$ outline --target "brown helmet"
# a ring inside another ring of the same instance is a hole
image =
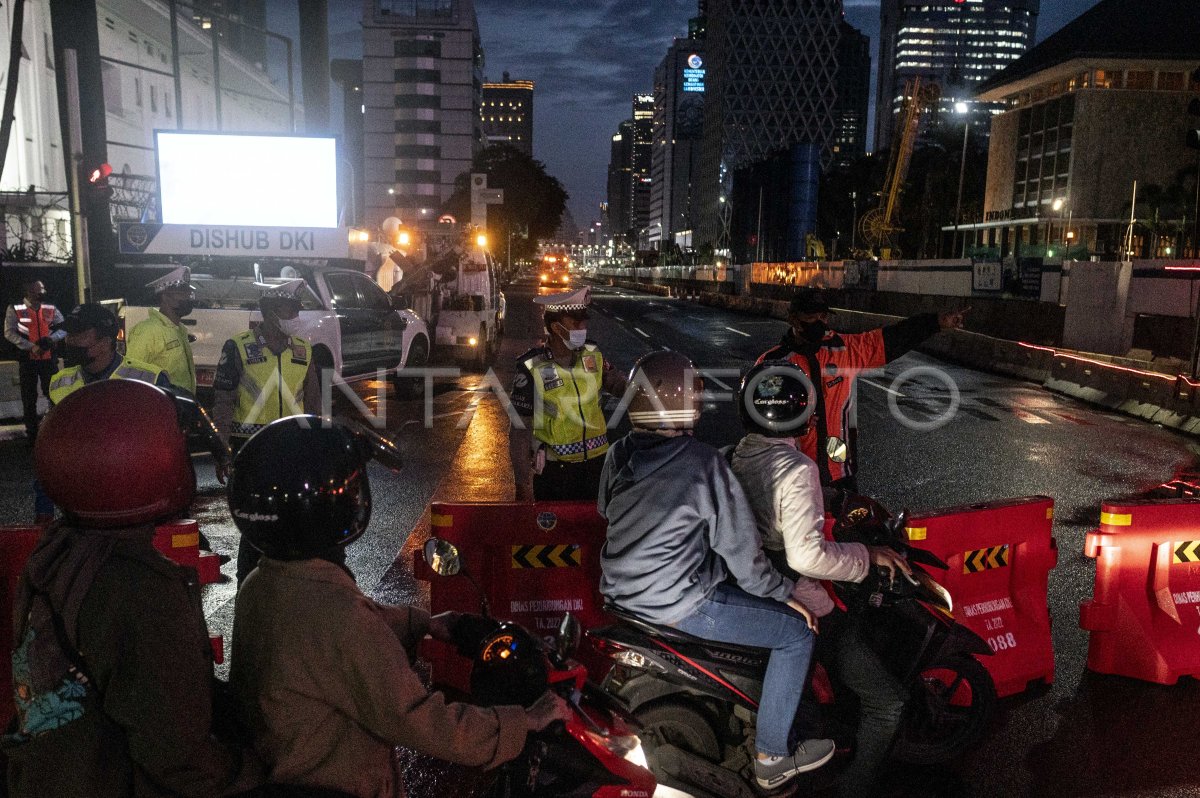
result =
[[[654,351],[643,356],[636,362],[628,379],[635,390],[629,405],[630,420],[634,427],[645,429],[666,429],[691,430],[699,417],[702,403],[703,381],[689,358],[673,351]]]

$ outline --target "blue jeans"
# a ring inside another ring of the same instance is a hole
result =
[[[774,756],[790,756],[788,738],[805,684],[813,652],[814,636],[802,616],[781,602],[749,595],[735,586],[722,583],[690,615],[672,625],[681,631],[709,640],[771,649],[758,712],[756,747],[762,753]]]

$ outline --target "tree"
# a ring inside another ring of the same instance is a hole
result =
[[[537,240],[552,238],[561,222],[569,195],[558,180],[547,173],[542,163],[508,145],[501,144],[486,147],[474,159],[471,170],[458,176],[454,193],[442,208],[441,213],[449,213],[460,219],[468,219],[470,211],[470,173],[484,173],[488,175],[488,188],[504,190],[504,202],[488,208],[488,228],[494,238],[492,249],[497,253],[506,252],[510,234],[513,259],[532,257],[536,252]]]

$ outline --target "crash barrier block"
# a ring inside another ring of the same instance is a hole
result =
[[[178,564],[197,569],[199,558],[199,528],[196,520],[180,519],[156,526],[153,541],[153,546],[165,556]]]
[[[39,526],[0,526],[0,651],[4,652],[0,663],[0,729],[6,728],[15,715],[15,707],[13,700],[12,670],[11,665],[13,635],[13,608],[18,580],[29,557],[39,541],[43,528]]]
[[[1182,676],[1200,676],[1200,499],[1178,499],[1101,504],[1101,525],[1085,536],[1085,554],[1097,560],[1093,599],[1080,603],[1080,627],[1090,632],[1087,668],[1099,673],[1125,676],[1160,684],[1174,684]]]
[[[434,614],[450,610],[472,613],[480,611],[480,596],[470,581],[475,580],[487,598],[495,618],[516,621],[534,634],[553,638],[565,612],[570,611],[586,630],[609,623],[599,592],[601,548],[604,544],[607,526],[592,500],[574,502],[431,504],[431,534],[455,545],[461,554],[463,569],[471,578],[435,576],[417,551],[414,571],[417,578],[430,582],[430,612]],[[436,683],[467,691],[470,664],[456,655],[449,646],[428,640],[421,652],[434,666]],[[576,654],[594,679],[602,678],[609,662],[583,645]]]
[[[1054,661],[1047,596],[1049,571],[1057,565],[1057,547],[1051,531],[1055,505],[1050,497],[1034,496],[945,509],[911,518],[905,528],[910,545],[930,551],[949,565],[948,570],[927,569],[952,595],[955,619],[987,641],[994,654],[978,658],[993,677],[999,697],[1022,693],[1032,681],[1054,682]]]

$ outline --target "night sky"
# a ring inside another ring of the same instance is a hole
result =
[[[652,91],[653,70],[664,56],[673,36],[686,37],[688,18],[696,14],[696,0],[498,0],[475,0],[486,60],[486,76],[497,81],[505,70],[515,79],[535,80],[534,154],[568,189],[570,210],[581,227],[599,218],[599,203],[604,200],[611,137],[620,121],[629,116],[633,93]],[[361,0],[331,0],[331,55],[344,58],[361,58]],[[1037,32],[1038,42],[1098,2],[1094,0],[1042,0]],[[872,55],[876,51],[879,22],[879,0],[845,0],[846,19],[872,39]],[[269,0],[269,27],[287,35],[294,26],[294,0]]]

